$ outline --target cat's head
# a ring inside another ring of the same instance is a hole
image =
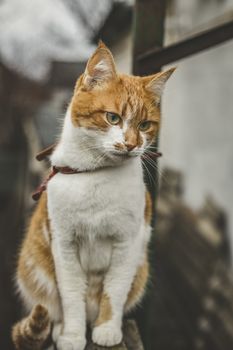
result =
[[[76,85],[70,108],[72,122],[74,127],[79,128],[86,140],[89,140],[90,147],[95,147],[101,150],[109,158],[117,162],[127,158],[141,155],[144,151],[154,140],[158,132],[160,125],[160,102],[165,83],[175,69],[173,68],[161,73],[145,77],[140,77],[121,74],[117,73],[113,57],[109,49],[101,42],[96,50],[89,60],[84,73],[79,79]]]

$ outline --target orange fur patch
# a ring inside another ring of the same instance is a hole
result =
[[[112,316],[112,309],[110,299],[108,295],[104,292],[101,297],[100,304],[100,308],[98,317],[96,321],[95,322],[95,326],[98,326],[110,320],[111,320]]]
[[[92,272],[90,276],[89,277],[89,285],[87,298],[89,298],[93,300],[97,303],[100,304],[102,294],[103,284],[104,272],[102,273],[96,274]]]
[[[142,138],[141,133],[138,128],[139,123],[144,120],[150,120],[153,122],[150,129],[144,132],[149,142],[153,139],[158,132],[160,119],[160,109],[154,102],[154,98],[151,93],[146,90],[143,78],[121,74],[114,79],[97,89],[87,90],[83,86],[83,76],[78,80],[73,98],[72,97],[71,110],[72,121],[75,126],[95,129],[99,129],[103,131],[108,130],[111,126],[106,119],[106,112],[110,112],[115,113],[123,119],[129,119],[129,125],[125,135],[126,140],[128,143],[140,146],[142,143]],[[118,125],[122,128],[122,123]]]
[[[47,194],[44,192],[32,217],[28,231],[23,243],[20,253],[17,272],[20,279],[29,290],[36,296],[40,298],[46,298],[46,290],[40,286],[34,278],[34,274],[37,267],[41,269],[46,277],[51,280],[51,282],[55,283],[55,270],[53,258],[50,243],[51,238],[50,227],[47,211]],[[46,236],[44,231],[46,230],[47,236]]]
[[[129,292],[125,306],[125,310],[127,311],[133,308],[141,299],[143,295],[147,282],[149,274],[149,265],[147,257],[147,255],[143,264],[144,265],[139,266],[136,274],[133,281],[130,292]]]
[[[145,204],[145,208],[144,215],[145,221],[148,225],[149,224],[151,223],[152,215],[152,201],[151,196],[149,192],[150,191],[146,191]]]

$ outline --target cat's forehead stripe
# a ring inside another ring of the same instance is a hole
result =
[[[132,119],[138,116],[141,117],[145,115],[146,109],[144,105],[142,100],[138,97],[133,95],[134,96],[128,96],[127,102],[125,102],[124,107],[124,108],[122,111],[122,116],[123,118]]]

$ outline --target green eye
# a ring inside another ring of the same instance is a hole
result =
[[[121,120],[121,119],[118,115],[113,113],[107,112],[107,119],[110,124],[115,125],[119,124]]]
[[[144,121],[139,124],[139,129],[142,131],[147,131],[151,126],[151,122],[149,121]]]

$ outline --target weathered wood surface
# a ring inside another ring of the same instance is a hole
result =
[[[105,347],[99,346],[93,343],[90,339],[90,334],[89,336],[88,343],[86,347],[86,350],[144,350],[136,323],[134,320],[126,320],[124,323],[123,330],[123,334],[124,334],[122,343],[116,346],[112,347]]]
[[[91,342],[89,342],[88,345],[87,345],[85,350],[111,350],[109,349],[114,350],[127,350],[127,348],[124,343],[122,343],[113,347],[106,347],[98,346],[98,345]]]
[[[138,329],[134,320],[126,320],[124,324],[123,331],[124,336],[123,341],[122,343],[116,346],[112,347],[102,347],[92,343],[89,336],[88,344],[86,348],[86,350],[143,350],[144,348],[139,334]]]
[[[88,335],[88,340],[87,345],[85,350],[144,350],[136,323],[134,320],[125,320],[123,328],[123,340],[121,344],[111,347],[105,347],[99,346],[91,341],[91,333],[89,330]]]

